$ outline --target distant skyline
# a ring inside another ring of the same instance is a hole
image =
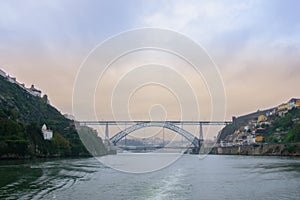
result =
[[[19,82],[24,82],[27,87],[33,84],[49,96],[51,103],[63,113],[72,113],[72,91],[77,71],[80,65],[91,49],[109,37],[124,31],[144,27],[153,27],[170,29],[186,35],[203,46],[217,65],[223,78],[227,99],[227,108],[226,119],[261,109],[272,107],[288,100],[293,97],[300,97],[299,87],[300,83],[300,15],[299,11],[300,2],[295,0],[252,1],[136,1],[64,1],[48,0],[50,1],[0,1],[0,69],[17,78]]]

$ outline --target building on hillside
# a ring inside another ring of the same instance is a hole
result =
[[[8,74],[7,79],[8,81],[12,83],[17,83],[17,82],[15,77],[10,77]]]
[[[296,107],[296,108],[299,107],[300,107],[300,99],[292,98],[288,103],[289,107],[289,111],[290,110]]]
[[[258,117],[257,123],[258,121],[258,123],[263,122],[267,120],[267,117],[265,115],[261,115],[259,116]]]
[[[6,73],[2,70],[0,68],[0,75],[4,77],[5,79],[6,77]]]
[[[0,68],[0,75],[4,77],[8,81],[11,83],[17,84],[20,87],[25,90],[29,93],[34,96],[40,97],[41,99],[42,92],[34,87],[34,85],[30,85],[32,86],[30,88],[26,88],[24,83],[19,83],[16,79],[15,77],[11,77],[10,75],[6,75],[6,73],[2,70]],[[46,102],[49,104],[50,104],[50,102]]]
[[[266,112],[266,117],[268,117],[272,116],[276,114],[276,108],[272,109],[274,110],[270,110]]]
[[[277,110],[278,116],[283,117],[284,117],[287,112],[288,112],[289,108],[289,103],[284,103],[280,105],[277,107]]]
[[[297,99],[295,102],[295,107],[298,108],[300,107],[300,99]]]
[[[255,130],[255,134],[258,135],[264,135],[266,132],[266,128],[258,128]]]
[[[30,88],[27,89],[28,92],[33,95],[39,97],[41,97],[41,91],[35,88],[33,84],[32,84]]]
[[[263,128],[265,128],[263,126],[269,125],[270,127],[271,123],[270,121],[263,121],[258,124]]]
[[[226,147],[226,142],[222,140],[220,142],[220,146],[222,147]]]
[[[300,106],[300,99],[293,98],[286,103],[284,103],[278,106],[277,108],[277,112],[278,116],[283,117],[284,117],[286,113],[290,110],[294,108],[299,108]]]
[[[250,128],[248,125],[244,127],[244,131],[246,131],[247,132]]]
[[[278,107],[278,111],[284,111],[289,109],[289,104],[287,103],[282,103],[284,104],[280,104]]]
[[[255,142],[257,143],[264,142],[264,137],[260,135],[255,137]]]
[[[247,138],[247,144],[254,144],[255,142],[255,136],[253,135],[248,135]]]
[[[45,124],[43,125],[41,130],[42,130],[44,140],[51,140],[53,137],[53,131],[49,129],[47,129],[47,127]]]

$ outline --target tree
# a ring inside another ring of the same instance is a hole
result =
[[[55,148],[57,148],[59,154],[65,156],[70,155],[71,151],[71,149],[69,141],[62,136],[59,132],[56,132],[54,135],[53,140],[52,138],[53,145],[54,143]]]
[[[297,123],[297,125],[296,123],[293,129],[294,139],[295,142],[300,142],[300,124]]]
[[[13,108],[11,111],[11,119],[13,120],[17,120],[18,118],[18,112],[16,108]]]

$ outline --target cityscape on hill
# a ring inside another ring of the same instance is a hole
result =
[[[238,117],[233,117],[233,123],[227,126],[222,130],[218,139],[220,151],[222,154],[223,152],[220,148],[227,148],[226,152],[229,154],[246,154],[250,155],[254,154],[259,155],[300,155],[300,99],[292,98],[288,102],[280,104],[276,107],[262,111],[258,110],[257,112]],[[231,152],[227,150],[229,149],[237,147],[246,147],[249,146],[257,147],[243,152],[243,149],[238,149],[240,150]],[[254,152],[263,146],[267,146],[270,144],[279,144],[261,151]]]

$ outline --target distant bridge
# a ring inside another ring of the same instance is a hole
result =
[[[227,125],[233,123],[230,121],[81,121],[78,123],[82,126],[95,125],[105,125],[105,139],[110,141],[112,144],[117,145],[118,142],[131,133],[140,129],[148,127],[159,127],[166,128],[175,132],[179,134],[188,140],[194,147],[195,152],[199,151],[203,141],[203,125]],[[113,137],[109,137],[109,127],[114,125],[126,125],[124,126],[130,125],[128,127],[112,136]],[[182,125],[199,125],[199,137],[193,136],[195,135],[186,130],[180,127]]]

